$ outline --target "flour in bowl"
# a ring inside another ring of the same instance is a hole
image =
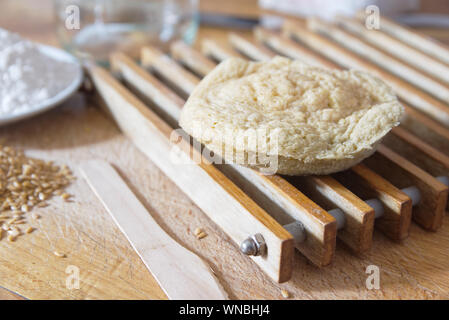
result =
[[[13,115],[33,110],[37,106],[46,100],[55,96],[62,90],[68,87],[79,72],[78,66],[72,63],[57,60],[41,52],[38,46],[31,42],[22,38],[16,34],[0,28],[0,117],[9,115]]]

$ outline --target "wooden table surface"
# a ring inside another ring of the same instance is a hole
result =
[[[58,199],[51,200],[51,206],[38,210],[42,217],[36,224],[37,231],[12,243],[0,240],[0,289],[0,299],[164,299],[165,295],[79,174],[76,166],[84,160],[97,158],[109,161],[117,168],[133,190],[164,229],[175,239],[209,263],[231,298],[246,299],[281,299],[280,289],[287,289],[295,299],[368,299],[372,298],[383,299],[449,299],[449,219],[446,215],[443,227],[437,233],[428,233],[412,223],[410,237],[401,243],[393,243],[376,230],[372,250],[363,256],[354,256],[342,243],[338,242],[335,260],[330,267],[319,269],[311,265],[300,253],[295,253],[293,279],[282,285],[273,282],[259,270],[257,266],[239,252],[235,245],[160,171],[122,135],[113,122],[82,94],[78,93],[60,107],[32,119],[0,128],[0,137],[9,145],[25,149],[29,155],[69,164],[79,178],[68,188],[75,200],[69,204]],[[3,0],[0,15],[0,27],[8,28],[36,41],[57,45],[53,31],[51,1]],[[365,283],[367,276],[366,269],[370,264],[380,267],[381,282],[379,290],[367,290]],[[70,289],[66,286],[68,266],[78,268],[80,276],[80,289]],[[225,30],[202,28],[199,37],[211,36],[224,38]],[[192,232],[197,226],[205,229],[209,236],[198,241]],[[67,258],[59,258],[52,254],[55,250],[66,253]],[[254,1],[249,1],[247,10],[254,5]],[[211,10],[210,3],[201,7]]]

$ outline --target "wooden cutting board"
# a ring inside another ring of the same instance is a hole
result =
[[[0,285],[27,298],[36,299],[157,299],[166,297],[83,179],[79,175],[77,164],[92,158],[107,160],[115,166],[141,201],[165,230],[177,241],[200,256],[211,266],[231,298],[280,298],[281,287],[287,289],[294,298],[310,299],[331,298],[449,298],[449,226],[446,215],[444,226],[436,233],[429,233],[414,225],[411,229],[411,236],[401,244],[392,242],[379,232],[375,232],[372,251],[361,257],[356,257],[340,243],[337,244],[336,259],[330,267],[319,269],[311,265],[299,253],[295,254],[293,278],[288,283],[280,285],[272,281],[249,259],[241,254],[233,243],[170,181],[120,133],[112,121],[79,93],[62,107],[31,120],[0,129],[0,137],[10,145],[26,149],[29,155],[68,163],[79,177],[68,191],[74,195],[73,202],[65,202],[58,198],[51,200],[51,206],[38,210],[42,217],[36,224],[37,231],[14,242],[0,241]],[[366,269],[370,264],[379,266],[381,274],[381,290],[366,290]],[[78,267],[80,276],[80,289],[66,289],[67,271],[68,266]],[[192,232],[198,227],[203,228],[209,236],[199,241]],[[55,250],[66,254],[67,258],[60,258],[52,254]]]

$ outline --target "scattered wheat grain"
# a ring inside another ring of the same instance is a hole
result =
[[[44,207],[49,204],[45,201],[56,195],[64,194],[64,190],[75,178],[69,168],[65,165],[57,166],[51,161],[46,161],[25,156],[24,152],[8,146],[0,145],[0,214],[6,211],[11,211],[12,219],[7,222],[2,220],[10,219],[10,216],[0,215],[1,230],[10,232],[12,229],[10,224],[24,224],[27,220],[21,220],[21,215],[31,211],[35,207]],[[32,214],[32,219],[38,219],[40,216],[36,214]],[[15,239],[14,235],[11,236]]]
[[[13,218],[6,222],[8,225],[14,224],[18,219],[17,217],[15,218]]]
[[[63,193],[62,195],[61,193],[61,198],[66,201],[68,201],[71,196],[71,195],[67,193]]]
[[[31,216],[32,219],[36,220],[40,218],[40,215],[37,213],[32,213]]]
[[[197,239],[202,239],[208,236],[207,235],[205,232],[201,231],[198,235],[197,233]]]
[[[202,232],[204,231],[200,228],[196,228],[194,231],[194,233],[196,236]]]
[[[287,290],[283,289],[281,291],[281,295],[285,298],[287,299],[290,298],[290,294]]]
[[[46,202],[41,202],[37,204],[37,207],[42,208],[49,206],[48,205],[48,203]]]
[[[66,256],[65,254],[57,251],[54,251],[53,254],[58,257],[61,258],[65,258]]]

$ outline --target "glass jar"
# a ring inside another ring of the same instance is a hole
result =
[[[132,57],[137,58],[142,47],[149,44],[158,46],[165,51],[173,40],[183,39],[187,43],[193,43],[198,27],[198,5],[197,0],[54,0],[55,6],[57,35],[63,47],[80,58],[90,58],[100,62],[107,62],[111,52],[118,51],[124,52]]]

